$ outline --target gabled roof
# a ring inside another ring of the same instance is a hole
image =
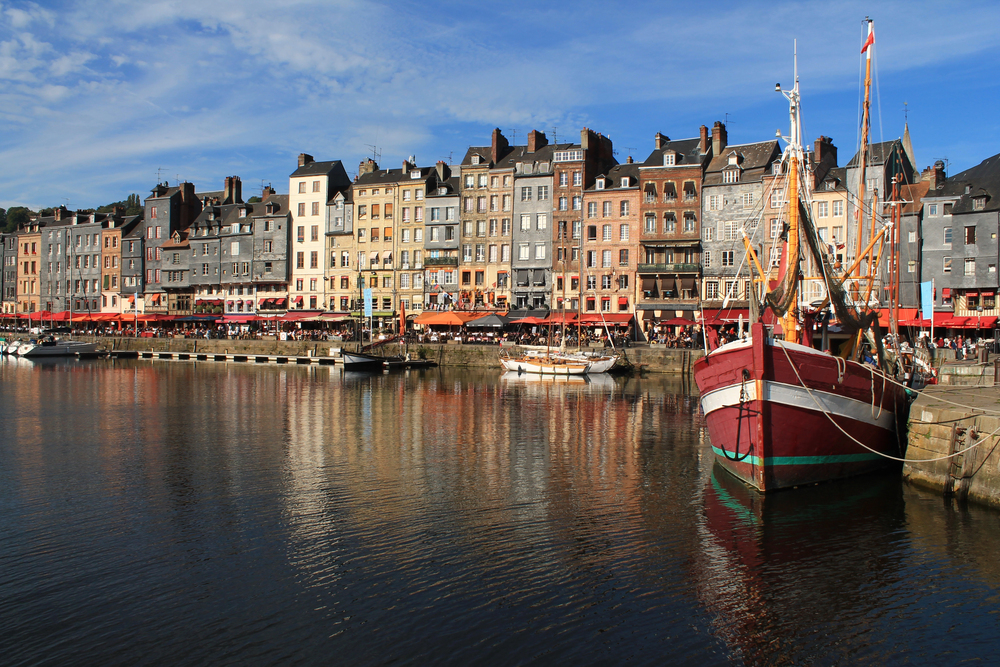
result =
[[[597,179],[602,176],[606,177],[609,182],[599,191],[604,191],[617,189],[621,189],[620,183],[622,178],[628,176],[631,181],[628,189],[639,188],[639,169],[640,165],[637,163],[627,163],[615,165],[604,174],[598,175]],[[596,185],[596,178],[594,183],[585,190],[588,192],[598,191]]]
[[[653,150],[641,166],[646,167],[664,167],[663,154],[672,151],[677,154],[675,161],[675,166],[700,165],[702,160],[702,155],[699,150],[700,138],[696,138],[667,141],[662,148]]]
[[[289,195],[281,195],[275,194],[269,196],[267,200],[251,204],[252,209],[249,215],[254,216],[281,215],[285,215],[290,212],[289,205]],[[274,205],[274,211],[268,215],[267,210],[268,204]]]
[[[867,159],[868,166],[882,165],[886,164],[890,159],[893,153],[897,147],[902,148],[900,140],[896,139],[894,140],[873,144],[872,143]],[[859,166],[860,162],[860,150],[852,158],[846,166],[848,168],[854,168]]]
[[[927,192],[930,185],[928,181],[922,181],[917,183],[903,185],[900,189],[901,198],[905,203],[902,208],[901,214],[905,215],[918,213],[922,211],[922,199]]]
[[[757,180],[764,176],[769,166],[782,155],[777,139],[767,141],[747,144],[730,145],[721,150],[719,155],[713,156],[706,170],[704,181],[704,185],[711,185],[722,184],[722,173],[729,165],[729,159],[731,155],[737,155],[742,174],[740,181],[745,182]]]
[[[846,191],[847,187],[846,167],[835,167],[828,170],[825,176],[821,182],[818,191]]]

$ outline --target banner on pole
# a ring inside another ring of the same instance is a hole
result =
[[[364,316],[369,318],[372,317],[373,312],[372,301],[373,301],[372,290],[371,288],[364,288]]]
[[[921,315],[923,319],[932,320],[933,318],[933,281],[920,282],[921,296]]]

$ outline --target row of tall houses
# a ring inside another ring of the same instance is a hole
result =
[[[397,169],[382,169],[373,159],[364,160],[352,181],[340,160],[320,161],[301,153],[284,196],[267,186],[256,203],[244,202],[240,178],[226,177],[221,191],[197,192],[191,183],[157,184],[139,215],[82,213],[61,208],[2,238],[2,293],[4,313],[36,311],[263,314],[300,310],[357,313],[369,288],[375,317],[387,320],[429,309],[545,309],[589,312],[651,320],[680,316],[700,309],[745,308],[749,286],[741,228],[751,228],[758,255],[776,265],[781,259],[772,242],[783,233],[784,194],[777,185],[782,168],[779,140],[730,145],[725,124],[719,122],[679,141],[656,132],[648,158],[618,164],[610,138],[584,128],[577,143],[549,143],[544,132],[530,131],[524,145],[511,145],[498,128],[487,145],[470,147],[459,165],[418,166],[411,156]],[[902,139],[873,145],[866,155],[865,207],[900,208],[900,298],[902,307],[918,306],[920,281],[935,280],[935,307],[963,314],[996,314],[998,246],[1000,155],[948,179],[942,163],[917,171],[907,129]],[[856,253],[860,156],[840,167],[834,141],[821,135],[809,151],[813,216],[821,239],[842,266],[850,265]]]

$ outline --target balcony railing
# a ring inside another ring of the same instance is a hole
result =
[[[424,259],[424,263],[426,267],[441,266],[458,266],[458,257],[429,257]]]
[[[700,271],[700,264],[696,263],[682,263],[642,264],[637,265],[637,272],[642,273],[676,273],[683,272],[687,273]]]

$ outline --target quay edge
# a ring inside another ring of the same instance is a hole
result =
[[[299,341],[175,338],[133,338],[77,337],[81,340],[98,342],[110,350],[146,352],[162,352],[242,355],[259,356],[324,357],[332,356],[336,348],[356,352],[359,346],[357,342],[325,341]],[[441,366],[456,367],[495,367],[499,371],[498,355],[500,348],[494,345],[432,344],[415,343],[409,346],[408,351],[412,358],[434,360]],[[702,350],[641,345],[623,350],[634,367],[643,372],[685,375],[690,373],[691,365],[704,354]],[[402,346],[391,344],[381,348],[386,355],[403,354]],[[518,347],[505,348],[517,354]]]

